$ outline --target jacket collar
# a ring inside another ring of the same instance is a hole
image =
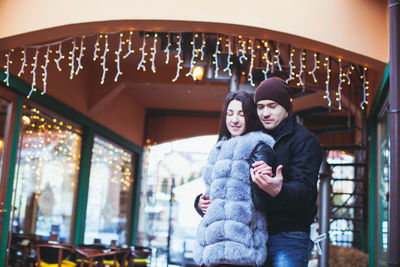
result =
[[[288,117],[283,120],[277,127],[272,130],[266,132],[272,135],[276,141],[280,139],[283,136],[291,133],[294,131],[294,127],[296,123],[296,119],[294,114],[289,114]]]

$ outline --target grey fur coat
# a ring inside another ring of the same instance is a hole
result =
[[[273,147],[274,139],[265,133],[257,132],[251,132],[244,135],[217,142],[209,155],[208,162],[203,171],[203,176],[206,186],[206,195],[210,197],[211,203],[198,227],[196,247],[194,253],[194,259],[197,264],[209,266],[223,264],[261,266],[266,259],[267,251],[266,245],[268,240],[267,227],[265,216],[262,212],[256,210],[252,201],[250,167],[248,160],[255,147],[261,142]]]

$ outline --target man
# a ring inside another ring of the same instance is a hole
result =
[[[307,266],[312,244],[310,237],[310,226],[316,214],[317,182],[319,170],[322,159],[322,151],[316,136],[301,125],[297,123],[294,114],[290,114],[291,104],[287,83],[279,77],[272,77],[260,83],[255,93],[254,98],[257,105],[257,114],[267,133],[273,136],[276,142],[274,148],[276,155],[275,159],[277,168],[275,177],[268,175],[270,166],[261,161],[255,162],[250,172],[253,181],[264,194],[264,198],[269,233],[267,266]]]

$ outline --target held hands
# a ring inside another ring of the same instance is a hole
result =
[[[198,204],[198,208],[203,212],[201,213],[206,214],[208,207],[209,206],[211,202],[209,198],[209,197],[204,194],[200,197]]]
[[[262,161],[257,161],[251,166],[254,167],[250,169],[250,174],[253,182],[261,189],[273,197],[277,196],[280,192],[282,187],[283,181],[282,170],[283,166],[279,165],[276,170],[276,176],[272,177],[272,168]]]

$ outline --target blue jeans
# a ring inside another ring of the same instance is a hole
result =
[[[284,232],[276,234],[270,236],[268,242],[268,253],[267,260],[265,266],[270,267],[307,267],[313,243],[310,238],[310,234],[305,232]]]

